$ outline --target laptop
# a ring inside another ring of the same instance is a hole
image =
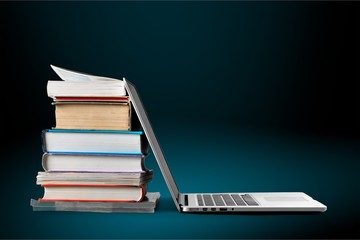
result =
[[[166,160],[164,154],[156,137],[145,110],[135,86],[124,77],[125,86],[143,129],[166,183],[176,207],[179,212],[215,213],[226,212],[322,212],[326,211],[327,207],[303,192],[242,192],[220,193],[181,193],[177,185]]]

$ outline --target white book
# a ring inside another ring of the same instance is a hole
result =
[[[64,153],[44,153],[42,157],[42,166],[45,171],[56,172],[70,171],[73,172],[110,172],[114,173],[119,172],[141,172],[146,170],[144,161],[145,159],[144,155],[136,154],[88,154],[84,153],[78,154],[72,153],[68,154]]]
[[[75,97],[73,96],[80,97],[118,97],[125,96],[126,94],[123,81],[92,81],[76,82],[57,80],[49,80],[47,84],[47,93],[50,98],[63,97]]]
[[[123,80],[118,79],[99,76],[91,75],[83,73],[72,71],[62,68],[51,65],[51,66],[61,79],[62,80],[49,80],[47,86],[47,93],[50,98],[63,97],[74,97],[72,96],[81,97],[118,97],[125,96],[126,92]]]
[[[140,131],[105,130],[92,130],[70,129],[46,129],[42,131],[42,146],[44,152],[55,153],[78,153],[95,154],[93,153],[102,154],[100,153],[109,154],[142,154],[146,155],[148,152],[148,143],[144,134]]]
[[[58,67],[53,65],[50,65],[51,67],[57,74],[61,79],[65,81],[78,82],[100,81],[103,82],[120,81],[119,79],[101,76],[98,76],[80,72]]]
[[[43,172],[39,172],[36,178],[36,182],[38,185],[49,184],[111,184],[124,185],[139,186],[147,183],[151,181],[153,176],[153,170],[147,170],[140,172],[118,172],[114,173],[104,172],[106,173],[98,172],[51,172],[47,171]]]

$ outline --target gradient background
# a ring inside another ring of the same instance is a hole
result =
[[[4,142],[1,146],[1,203],[0,238],[360,238],[359,223],[359,158],[359,110],[359,63],[360,2],[105,2],[41,2],[0,2],[1,116],[1,135]],[[182,192],[251,191],[303,191],[327,205],[329,211],[319,214],[258,214],[220,215],[178,214],[153,156],[147,157],[147,166],[155,171],[154,181],[149,185],[151,191],[161,191],[161,200],[155,214],[112,214],[57,212],[33,212],[29,204],[31,198],[42,197],[43,189],[35,184],[37,171],[41,171],[41,130],[55,126],[54,109],[46,93],[47,80],[58,78],[52,70],[50,64],[87,73],[118,78],[125,77],[136,84],[173,173]]]

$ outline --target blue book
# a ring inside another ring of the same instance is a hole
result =
[[[94,130],[60,129],[46,129],[42,131],[42,146],[44,152],[53,153],[75,153],[98,154],[104,153],[107,154],[147,154],[149,146],[146,138],[142,131],[133,131],[111,130]]]

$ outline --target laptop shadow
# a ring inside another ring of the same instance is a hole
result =
[[[288,212],[223,212],[217,211],[219,212],[183,212],[186,214],[206,215],[239,215],[258,216],[275,216],[296,215],[317,215],[322,213],[320,212],[296,212],[298,211]]]
[[[167,212],[178,212],[178,211],[175,206],[173,199],[171,197],[169,198],[164,198],[160,197],[156,211]]]

